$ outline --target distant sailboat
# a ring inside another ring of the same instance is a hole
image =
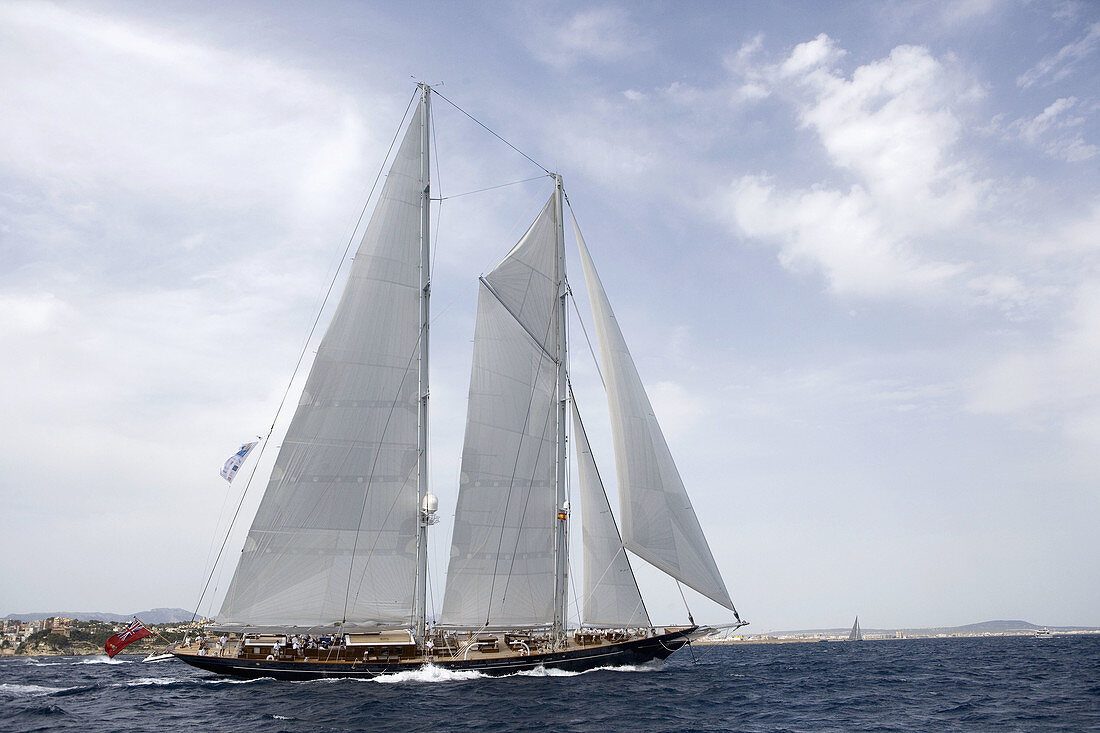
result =
[[[502,674],[543,667],[578,670],[659,660],[711,630],[694,625],[655,628],[642,601],[626,550],[731,611],[743,626],[715,562],[576,222],[572,221],[600,346],[619,484],[621,535],[603,487],[570,387],[566,333],[565,212],[567,201],[560,176],[550,174],[554,189],[533,224],[497,267],[480,279],[467,419],[449,565],[440,623],[430,626],[427,617],[427,529],[435,523],[438,501],[428,490],[428,351],[430,278],[429,87],[420,84],[420,100],[353,263],[346,288],[322,341],[213,629],[223,635],[170,649],[182,661],[220,674],[297,680],[327,677],[370,677],[430,663],[444,668]],[[585,567],[581,627],[570,629],[567,618],[568,558],[567,444],[578,462]],[[566,438],[570,412],[575,430]]]
[[[848,641],[861,641],[864,639],[860,628],[858,616],[856,616],[853,626],[848,637]]]

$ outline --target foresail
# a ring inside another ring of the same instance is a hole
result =
[[[643,602],[602,483],[575,401],[573,405],[574,439],[578,464],[579,490],[581,501],[584,571],[583,594],[583,619],[586,625],[614,627],[649,627],[651,622]]]
[[[415,118],[405,135],[353,263],[347,283],[329,327],[320,344],[298,406],[289,427],[218,618],[219,626],[323,626],[341,623],[345,629],[409,624],[412,619],[416,552],[417,480],[419,287],[421,203],[421,129]]]
[[[553,617],[554,575],[556,400],[556,361],[553,355],[559,324],[554,304],[558,280],[555,207],[552,199],[517,246],[480,284],[466,428],[459,491],[441,623],[456,626],[530,626],[548,623]]]
[[[599,343],[614,442],[624,544],[628,549],[663,571],[716,602],[736,612],[701,528],[640,378],[579,230],[573,222]]]

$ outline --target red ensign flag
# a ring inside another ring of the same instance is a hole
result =
[[[109,638],[105,644],[105,649],[109,657],[112,658],[130,644],[141,639],[151,635],[152,633],[149,629],[145,628],[141,622],[136,619],[125,629]]]

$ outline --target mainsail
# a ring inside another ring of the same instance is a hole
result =
[[[404,136],[351,268],[349,280],[318,351],[218,617],[219,626],[278,627],[321,627],[341,624],[344,629],[408,626],[413,620],[417,522],[418,374],[417,356],[420,325],[420,232],[425,181],[421,177],[424,131],[415,117]]]
[[[735,608],[714,560],[638,373],[575,220],[574,228],[596,329],[607,392],[616,460],[623,538],[625,547],[668,574],[735,613]]]
[[[557,420],[556,415],[559,314],[556,308],[559,278],[556,197],[552,197],[523,238],[493,272],[481,278],[460,485],[442,615],[444,625],[475,627],[535,626],[547,624],[554,616],[555,562],[554,554],[556,449]]]
[[[579,492],[581,499],[584,569],[583,598],[583,621],[590,626],[627,627],[650,627],[651,622],[643,602],[610,506],[575,402],[573,402],[574,438],[578,463]]]

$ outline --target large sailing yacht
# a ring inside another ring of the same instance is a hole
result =
[[[293,679],[376,676],[422,665],[503,674],[543,667],[576,670],[660,660],[712,629],[654,626],[643,603],[626,550],[728,609],[742,623],[715,563],[576,222],[572,221],[595,324],[612,425],[622,526],[620,535],[570,388],[566,336],[565,197],[561,176],[550,174],[553,190],[534,223],[494,270],[480,278],[467,418],[451,550],[440,620],[427,623],[427,529],[437,521],[438,500],[429,490],[427,467],[430,273],[429,268],[431,87],[420,84],[418,107],[404,135],[350,270],[348,281],[314,360],[220,611],[207,636],[170,649],[176,657],[200,668],[236,676]],[[582,626],[571,628],[566,618],[568,566],[567,429],[570,419],[579,486],[583,543]]]

